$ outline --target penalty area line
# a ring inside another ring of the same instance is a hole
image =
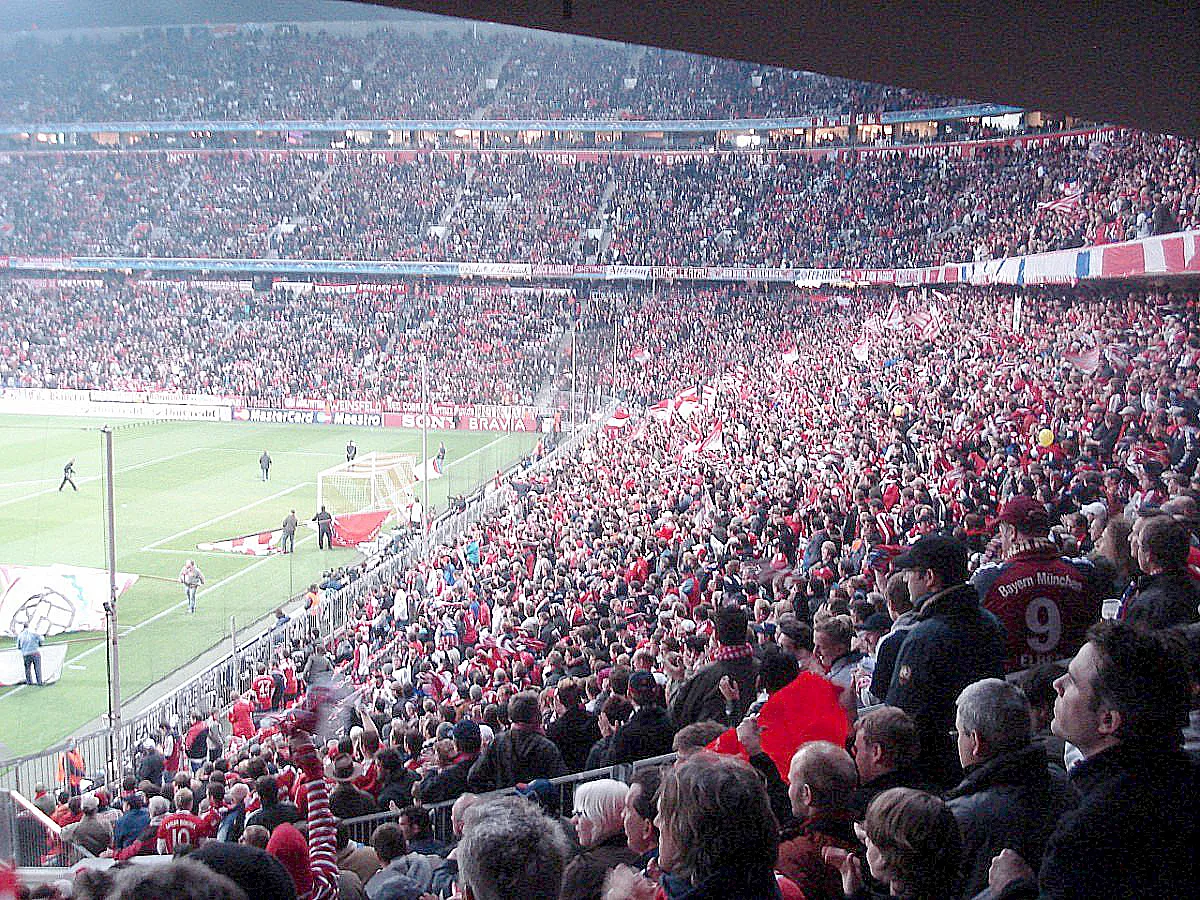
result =
[[[208,520],[164,538],[153,542],[141,548],[142,551],[153,551],[170,542],[186,535],[253,508],[259,505],[286,495],[301,488],[313,486],[315,482],[303,482],[291,486],[266,497],[257,500],[221,514]]]

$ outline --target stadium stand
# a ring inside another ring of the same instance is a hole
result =
[[[382,548],[316,590],[310,609],[193,680],[113,737],[130,765],[106,773],[107,733],[14,765],[19,788],[0,816],[23,867],[67,866],[84,856],[159,863],[74,876],[82,896],[451,897],[741,898],[966,897],[985,884],[999,897],[1187,896],[1197,880],[1197,561],[1200,556],[1200,308],[1194,278],[1109,280],[1067,285],[859,287],[607,283],[597,288],[419,280],[315,292],[295,283],[264,290],[125,275],[0,280],[0,387],[189,392],[278,406],[305,395],[400,407],[418,400],[418,359],[429,357],[431,402],[533,404],[545,385],[568,391],[576,369],[607,402],[574,434],[558,434],[420,538]],[[1058,137],[1026,147],[912,154],[599,154],[11,153],[0,158],[0,255],[499,261],[580,264],[896,267],[995,259],[1189,231],[1200,226],[1194,143],[1122,131],[1103,141]],[[955,102],[917,93],[658,51],[530,38],[324,34],[287,27],[180,30],[53,43],[18,41],[0,79],[3,120],[406,115],[737,116],[894,110]]]
[[[1193,295],[1045,289],[1030,296],[1021,330],[1013,331],[1009,295],[963,287],[938,299],[941,326],[930,328],[914,296],[877,335],[878,367],[858,366],[848,352],[845,320],[890,317],[893,297],[869,294],[835,300],[810,294],[676,289],[649,294],[625,327],[656,352],[646,364],[628,360],[617,370],[617,391],[647,402],[672,398],[675,418],[601,427],[582,447],[504,488],[503,503],[452,540],[381,577],[363,576],[345,627],[326,656],[357,691],[349,736],[326,747],[332,780],[407,801],[448,778],[461,789],[512,786],[474,766],[480,741],[517,740],[542,725],[560,742],[586,733],[622,692],[641,709],[670,708],[679,693],[728,657],[701,649],[729,617],[720,611],[733,599],[743,612],[747,654],[773,652],[798,623],[885,615],[882,588],[908,548],[930,533],[953,535],[972,571],[1000,558],[1001,545],[987,524],[1011,497],[1030,497],[1046,511],[1048,544],[1077,568],[1095,598],[1136,596],[1145,587],[1130,567],[1140,552],[1088,527],[1092,517],[1121,520],[1156,502],[1194,531],[1190,493],[1196,487],[1199,342]],[[263,802],[257,772],[283,762],[287,753],[269,717],[260,731],[225,738],[215,764],[203,760],[191,774],[179,759],[165,776],[203,796],[213,779],[251,784],[247,813]],[[847,664],[857,705],[902,698],[905,675],[895,673],[886,697],[871,697],[868,644],[840,659],[825,659],[819,640],[815,650],[789,642],[787,650],[808,673],[824,677]],[[319,681],[310,643],[299,639],[272,662]],[[1068,622],[1031,622],[1049,661],[1079,649],[1057,643]],[[561,746],[545,742],[526,777],[563,775]],[[608,335],[607,304],[600,299],[582,309],[585,323]],[[239,814],[238,806],[211,800],[199,812],[214,824]],[[1088,330],[1098,341],[1096,360],[1083,359],[1074,335]],[[151,742],[167,752],[190,738],[159,733]],[[334,808],[368,810],[373,800],[343,807],[349,787],[333,791]],[[704,350],[713,345],[728,348],[718,364]],[[75,817],[66,804],[51,811],[67,823]],[[1170,645],[1176,663],[1187,659],[1182,645]],[[579,691],[584,710],[561,699]],[[902,655],[897,673],[919,664]],[[1178,875],[1169,865],[1157,874],[1170,881]],[[610,349],[596,342],[597,365]]]
[[[401,161],[370,153],[328,159],[322,154],[13,154],[0,161],[1,252],[11,255],[98,255],[431,260],[578,263],[601,249],[588,230],[607,234],[600,261],[639,265],[742,265],[891,268],[965,262],[1101,244],[1195,228],[1200,220],[1196,146],[1189,141],[1124,132],[1107,142],[1056,141],[1013,150],[984,149],[966,158],[942,154],[810,159],[788,155],[680,154],[667,166],[657,156],[577,157],[566,154],[420,154]]]
[[[420,33],[383,29],[363,34],[335,33],[317,28],[243,26],[142,31],[101,37],[76,33],[59,42],[36,34],[14,40],[0,75],[0,108],[4,122],[37,122],[229,119],[284,119],[467,118],[480,108],[504,118],[583,117],[667,119],[769,117],[815,113],[833,115],[942,107],[962,101],[896,88],[662,50],[648,50],[591,41],[560,41],[518,32],[486,32],[477,38],[461,27]],[[485,80],[498,59],[497,88],[489,91]],[[287,71],[287,84],[277,84],[279,71]]]
[[[248,396],[265,406],[286,397],[343,397],[406,404],[420,400],[419,349],[428,353],[430,402],[531,404],[539,387],[555,373],[561,339],[570,319],[560,296],[553,294],[507,294],[491,288],[410,285],[389,295],[324,293],[300,297],[287,290],[266,293],[218,294],[182,283],[152,286],[98,287],[92,282],[45,287],[11,282],[4,288],[0,384],[9,387],[54,387],[86,389],[121,385],[120,389]],[[74,335],[74,348],[64,353],[62,335]]]

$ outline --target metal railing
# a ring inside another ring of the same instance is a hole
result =
[[[132,760],[134,750],[164,722],[186,724],[195,709],[206,714],[225,710],[249,687],[259,663],[269,664],[276,649],[296,641],[304,642],[318,636],[326,641],[340,636],[348,624],[358,620],[354,614],[361,599],[422,559],[437,546],[453,545],[482,520],[499,513],[515,501],[511,473],[499,489],[482,486],[468,500],[466,510],[446,513],[432,523],[427,534],[414,539],[394,553],[384,558],[369,572],[326,598],[313,616],[299,607],[285,629],[268,628],[244,645],[233,650],[140,713],[125,719],[115,736],[107,726],[62,742],[37,753],[0,761],[0,787],[31,793],[38,785],[52,790],[67,787],[59,771],[65,753],[72,747],[82,756],[90,782],[100,783],[117,779]],[[508,471],[534,475],[574,454],[585,441],[597,432],[616,404],[610,403],[608,413],[581,427],[536,461],[515,463]]]
[[[579,785],[593,781],[609,778],[628,783],[636,770],[647,766],[668,765],[675,761],[677,755],[672,753],[629,763],[604,767],[567,775],[548,780],[553,791],[547,806],[547,812],[569,818],[573,810],[574,792]],[[364,844],[369,843],[374,829],[383,824],[397,821],[401,813],[393,810],[389,810],[371,815],[344,820],[343,824],[348,828],[350,839]],[[451,800],[425,806],[431,817],[434,836],[439,840],[449,844],[454,841],[451,813],[455,801]],[[485,798],[507,796],[515,793],[515,788],[510,787],[480,795]]]
[[[63,837],[63,829],[18,791],[2,791],[0,795],[0,859],[13,860],[18,867],[69,867],[83,859],[94,858],[94,854],[84,847]]]

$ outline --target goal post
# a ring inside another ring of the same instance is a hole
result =
[[[413,496],[412,489],[416,481],[414,473],[415,456],[408,454],[371,452],[317,473],[317,506],[324,506],[331,514],[353,513],[374,509],[386,509],[403,512],[411,505]]]

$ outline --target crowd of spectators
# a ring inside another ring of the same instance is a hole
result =
[[[1034,147],[980,150],[970,157],[896,155],[814,160],[787,154],[698,155],[668,162],[633,156],[586,159],[557,154],[417,154],[403,161],[369,153],[334,157],[293,154],[37,154],[5,156],[0,163],[0,255],[74,254],[579,263],[591,260],[642,265],[754,265],[808,267],[903,267],[989,259],[1106,243],[1194,228],[1200,223],[1199,156],[1194,142],[1126,132],[1105,143],[1052,142]],[[1067,208],[1045,208],[1063,200]]]
[[[775,67],[662,50],[649,50],[637,72],[638,78],[627,103],[632,110],[644,111],[642,116],[663,119],[784,117],[801,115],[838,116],[851,113],[875,114],[890,110],[939,108],[966,102],[923,92]]]
[[[515,159],[507,156],[481,157],[461,201],[452,218],[438,258],[453,260],[480,259],[542,263],[581,263],[584,235],[599,204],[600,195],[605,183],[593,165],[557,156],[524,155]]]
[[[401,408],[422,402],[421,360],[426,358],[429,403],[530,405],[554,374],[563,334],[569,325],[569,309],[557,294],[513,293],[485,287],[410,284],[391,294],[213,292],[184,283],[109,285],[63,281],[53,288],[12,280],[0,287],[0,386],[95,389],[101,388],[240,396],[262,405],[282,405],[284,398],[346,398],[389,403]]]
[[[476,898],[975,897],[1177,896],[1196,882],[1197,751],[1200,593],[1192,579],[1200,529],[1200,321],[1194,294],[1053,288],[1025,294],[1018,325],[1010,294],[966,287],[938,297],[678,289],[590,298],[581,313],[592,334],[618,334],[618,347],[588,344],[583,363],[617,359],[612,386],[633,403],[675,398],[671,417],[644,416],[600,430],[579,449],[505,485],[507,506],[362,593],[344,634],[283,648],[228,714],[232,735],[203,712],[150,738],[127,782],[79,797],[47,791],[38,801],[81,842],[110,855],[163,854],[200,843],[191,863],[117,873],[109,892],[138,879],[241,877],[260,869],[290,876],[272,896],[355,896],[358,880],[369,898],[462,895]],[[674,768],[641,767],[629,784],[604,778],[562,795],[545,779],[676,751]],[[325,744],[310,754],[302,725],[332,679],[354,688]],[[332,817],[391,811],[366,844],[332,836],[322,807],[327,782]],[[795,738],[781,763],[778,742],[820,716],[835,716],[845,743]],[[894,304],[905,324],[877,327],[866,363],[848,352],[858,325],[883,320]],[[452,800],[452,833],[431,834],[428,806]],[[809,698],[809,717],[769,719],[795,690]],[[907,319],[933,303],[944,317],[936,333]],[[1083,343],[1099,344],[1095,365],[1078,361]],[[290,823],[308,817],[307,846]]]
[[[961,102],[923,92],[671,51],[579,39],[566,41],[519,33],[382,29],[362,34],[281,25],[269,30],[261,27],[161,29],[115,35],[72,35],[60,41],[33,34],[10,41],[0,73],[0,121],[18,123],[213,120],[461,119],[483,110],[497,118],[548,118],[672,119],[861,114],[939,107]],[[488,88],[487,77],[496,77],[496,88]]]
[[[6,122],[136,121],[283,119],[457,118],[470,114],[485,64],[495,51],[495,43],[438,31],[426,36],[384,30],[361,36],[281,26],[272,30],[250,27],[234,29],[148,30],[141,33],[91,37],[73,35],[60,42],[33,36],[11,42],[0,77],[0,117]]]

